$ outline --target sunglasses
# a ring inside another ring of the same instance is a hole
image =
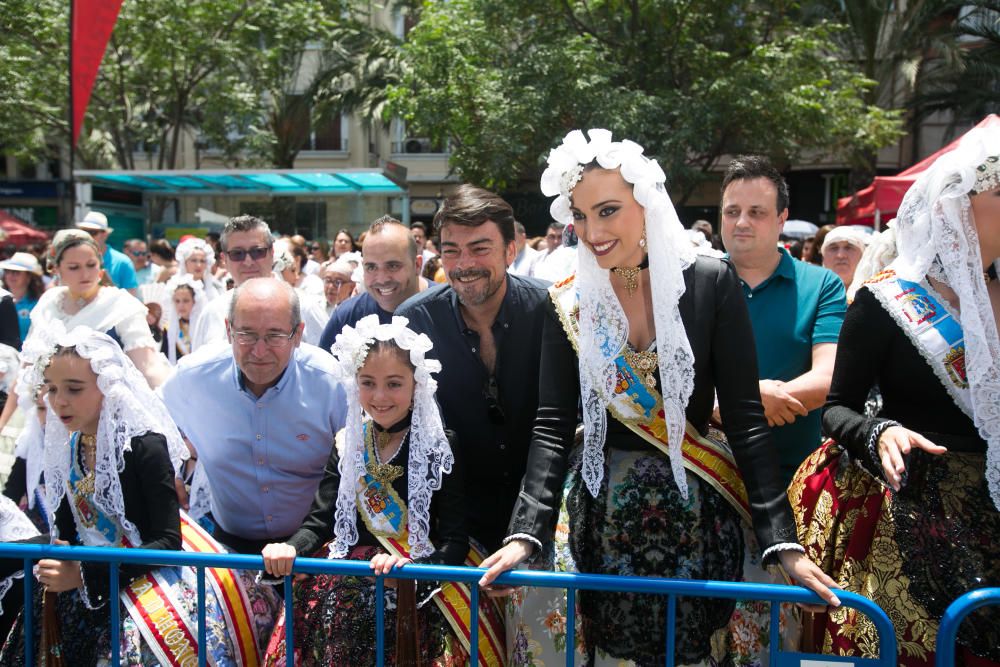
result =
[[[248,255],[255,261],[265,258],[272,249],[269,247],[253,247],[248,249],[237,248],[225,251],[228,258],[237,263],[243,262]]]

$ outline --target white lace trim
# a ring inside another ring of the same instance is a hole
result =
[[[779,543],[769,547],[763,552],[761,560],[762,562],[766,562],[769,557],[773,554],[785,551],[796,551],[802,553],[806,552],[805,547],[797,543]]]
[[[0,542],[8,542],[22,540],[37,536],[40,533],[14,502],[5,496],[0,495]],[[23,578],[23,571],[18,571],[0,580],[0,615],[3,614],[2,600],[13,585],[13,580]]]
[[[515,540],[522,540],[531,543],[535,549],[535,553],[540,553],[542,549],[542,544],[538,539],[527,533],[515,533],[503,539],[502,544],[504,546]]]
[[[630,141],[612,142],[609,130],[593,129],[588,131],[590,141],[578,130],[568,133],[561,144],[548,155],[548,167],[541,177],[541,190],[547,196],[556,196],[549,210],[553,218],[568,225],[573,223],[570,196],[562,190],[579,167],[595,161],[604,169],[620,169],[623,178],[633,185],[634,198],[644,209],[655,328],[669,456],[675,481],[683,497],[687,499],[687,485],[681,448],[686,420],[685,410],[694,386],[694,357],[679,313],[678,302],[685,289],[683,271],[695,260],[695,252],[664,187],[665,175],[657,162],[642,155],[642,147]],[[627,343],[629,331],[627,318],[611,286],[609,271],[600,268],[593,254],[581,243],[578,249],[579,266],[576,278],[580,309],[579,366],[584,429],[582,475],[589,492],[596,497],[603,478],[607,407],[614,395],[613,390],[617,374],[615,362]]]
[[[177,346],[179,338],[180,326],[179,316],[173,304],[173,297],[176,290],[182,286],[189,286],[194,292],[194,306],[189,318],[189,325],[188,346],[192,345],[190,336],[204,306],[208,299],[203,282],[195,279],[189,274],[177,273],[166,284],[167,302],[164,306],[168,313],[168,323],[167,332],[168,344],[167,359],[172,366],[177,364]]]
[[[975,186],[977,167],[1000,152],[1000,130],[977,128],[967,134],[957,148],[939,158],[928,171],[924,172],[906,194],[897,215],[896,226],[898,257],[891,265],[903,279],[918,282],[929,276],[948,285],[958,296],[960,312],[959,318],[965,337],[965,360],[974,421],[978,431],[987,444],[985,477],[995,506],[1000,510],[1000,341],[984,277],[978,234],[971,215],[969,194]]]
[[[363,417],[356,377],[374,341],[392,341],[400,348],[407,351],[414,367],[415,387],[409,437],[409,456],[407,464],[407,503],[410,558],[429,556],[434,551],[430,539],[430,506],[433,492],[440,489],[443,475],[451,472],[454,460],[435,399],[437,383],[431,374],[441,371],[440,362],[424,357],[432,347],[430,339],[407,328],[408,319],[394,316],[390,324],[380,324],[377,315],[369,315],[359,321],[355,327],[345,326],[331,349],[336,359],[347,396],[348,410],[343,447],[338,467],[341,476],[334,518],[334,538],[330,545],[330,558],[343,558],[358,539],[356,499],[361,478],[365,475],[364,454]]]
[[[215,280],[212,273],[215,262],[215,254],[212,246],[202,239],[196,238],[190,238],[179,244],[175,252],[175,257],[178,263],[178,272],[174,278],[188,278],[196,282],[191,273],[187,272],[185,267],[186,261],[195,251],[201,251],[205,253],[206,259],[206,267],[204,277],[201,282],[207,301],[211,301],[225,291]]]
[[[104,397],[96,437],[95,489],[94,502],[101,511],[119,523],[130,541],[137,545],[142,543],[137,527],[126,518],[119,474],[124,468],[124,453],[130,450],[132,438],[151,432],[158,433],[166,438],[170,458],[176,476],[189,452],[162,402],[149,387],[145,379],[115,341],[105,334],[81,326],[68,333],[53,325],[44,335],[50,342],[50,356],[56,346],[73,347],[81,357],[88,359],[97,377],[97,384]],[[67,491],[70,466],[70,434],[50,407],[45,427],[44,448],[45,501],[53,540],[58,536],[53,515]],[[34,364],[35,372],[42,373],[50,358],[43,358]]]

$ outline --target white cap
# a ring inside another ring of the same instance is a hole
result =
[[[106,215],[100,212],[95,211],[91,211],[85,215],[83,220],[76,222],[76,227],[80,229],[102,231],[112,231],[109,225]]]
[[[825,237],[821,248],[821,252],[825,252],[829,245],[839,242],[846,242],[856,246],[863,251],[866,247],[868,242],[868,235],[864,232],[854,226],[838,226],[828,232]]]

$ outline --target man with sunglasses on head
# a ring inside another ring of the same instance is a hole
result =
[[[502,545],[524,474],[538,401],[542,328],[547,316],[555,318],[546,282],[506,272],[516,254],[514,213],[510,205],[496,194],[465,184],[445,199],[434,220],[435,230],[440,236],[441,259],[450,284],[429,288],[403,303],[394,313],[409,318],[411,329],[428,335],[435,345],[430,354],[442,362],[437,394],[446,427],[456,432],[455,459],[476,502],[469,509],[469,533],[491,552]]]
[[[220,241],[222,252],[225,256],[227,267],[237,288],[251,278],[272,276],[273,241],[268,224],[262,219],[248,215],[231,218],[223,230]],[[228,291],[207,304],[192,328],[192,349],[196,350],[207,345],[227,342],[225,321],[231,304],[233,292]]]
[[[294,289],[282,281],[270,277],[247,279],[233,291],[226,323],[230,346],[203,349],[183,358],[174,376],[162,386],[163,398],[174,421],[192,445],[207,482],[208,494],[202,493],[197,475],[190,503],[195,516],[208,503],[217,528],[215,536],[236,553],[259,553],[265,544],[284,541],[298,529],[309,508],[325,468],[336,433],[343,427],[346,415],[346,396],[336,376],[333,356],[302,342],[303,328],[299,298]]]

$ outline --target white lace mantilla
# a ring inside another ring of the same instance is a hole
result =
[[[348,412],[343,445],[340,451],[339,470],[341,476],[334,519],[334,539],[330,545],[330,558],[343,558],[358,539],[356,499],[361,478],[365,475],[363,417],[356,377],[375,341],[391,341],[402,350],[407,351],[414,370],[415,388],[409,437],[410,447],[407,465],[407,501],[410,556],[414,558],[426,556],[434,551],[430,541],[430,505],[433,492],[441,488],[442,476],[451,472],[454,460],[435,399],[437,383],[431,374],[441,371],[440,363],[425,356],[432,347],[430,339],[409,329],[407,318],[393,316],[391,324],[380,324],[377,315],[370,315],[361,319],[355,327],[345,326],[331,349],[336,359],[348,401]]]
[[[970,196],[976,184],[977,168],[990,158],[1000,154],[1000,129],[977,128],[967,134],[956,149],[942,156],[920,176],[907,193],[897,214],[896,227],[897,258],[890,266],[904,279],[918,283],[928,276],[947,285],[958,296],[959,318],[965,337],[965,363],[974,422],[987,447],[985,476],[994,505],[1000,510],[1000,341],[983,271],[982,257],[976,225],[972,218]]]
[[[135,525],[126,518],[119,474],[124,468],[124,453],[131,450],[131,439],[151,432],[161,434],[166,438],[169,456],[176,476],[189,453],[162,401],[153,393],[145,379],[115,341],[105,334],[81,326],[66,334],[56,322],[45,334],[49,342],[49,356],[40,358],[32,365],[36,374],[43,373],[56,347],[73,347],[79,356],[88,360],[97,380],[103,399],[96,437],[95,488],[94,501],[98,508],[121,525],[132,544],[140,544],[142,540]],[[44,443],[45,502],[49,516],[49,525],[55,526],[54,514],[66,492],[70,468],[70,434],[52,408],[48,406]],[[57,530],[52,530],[53,539],[57,538]]]
[[[675,481],[683,497],[688,497],[682,454],[686,407],[694,386],[694,357],[679,313],[678,302],[685,289],[683,272],[695,259],[695,252],[664,187],[665,175],[656,161],[644,156],[642,147],[630,141],[613,142],[611,132],[600,129],[588,130],[589,141],[579,129],[567,134],[561,145],[550,153],[541,180],[542,194],[556,197],[549,210],[553,218],[568,225],[572,224],[571,191],[583,166],[595,162],[603,169],[619,169],[624,179],[633,186],[633,195],[644,211],[657,350],[670,462]],[[579,267],[576,276],[580,313],[579,367],[584,429],[584,448],[581,474],[590,493],[597,496],[603,477],[607,406],[612,399],[616,373],[615,361],[627,344],[629,333],[628,321],[610,282],[609,271],[601,268],[585,243],[578,247]]]

